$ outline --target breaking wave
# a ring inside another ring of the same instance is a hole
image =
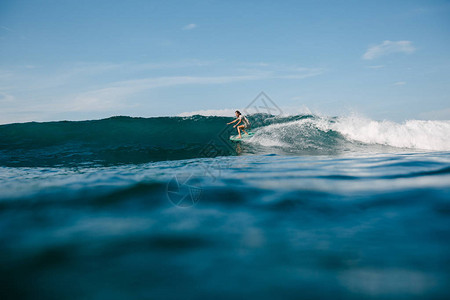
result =
[[[114,117],[100,120],[10,124],[0,126],[0,166],[50,166],[134,164],[155,161],[247,154],[273,153],[280,154],[317,155],[346,152],[373,151],[396,151],[400,149],[411,149],[433,151],[450,151],[450,121],[432,121],[410,120],[400,124],[388,121],[376,121],[360,117],[327,117],[311,115],[302,115],[282,117],[259,114],[249,116],[255,136],[239,143],[229,142],[229,136],[236,133],[234,129],[226,124],[231,118],[214,116],[166,117],[148,118]]]

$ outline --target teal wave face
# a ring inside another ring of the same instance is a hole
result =
[[[115,117],[101,120],[74,122],[65,121],[59,122],[35,123],[13,124],[0,126],[0,165],[7,166],[48,166],[78,164],[82,163],[107,165],[116,164],[139,163],[164,160],[185,159],[189,158],[202,157],[202,149],[212,140],[218,140],[217,133],[224,129],[230,118],[204,117],[197,116],[188,118],[176,117],[141,118]],[[216,142],[220,154],[224,155],[231,154],[230,147],[222,142],[222,144]]]

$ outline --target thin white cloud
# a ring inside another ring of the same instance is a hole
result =
[[[152,89],[159,88],[193,84],[223,84],[242,81],[257,80],[262,78],[256,75],[244,75],[240,76],[207,76],[203,77],[185,76],[160,77],[121,81],[113,83],[106,87],[90,91],[76,96],[73,100],[68,102],[70,105],[64,108],[67,111],[97,111],[114,110],[121,106],[134,106],[130,103],[123,103],[129,96]]]
[[[193,59],[191,60],[186,60],[169,62],[153,63],[155,62],[141,63],[130,62],[124,63],[80,63],[72,66],[70,71],[72,75],[82,74],[90,74],[103,73],[112,71],[117,72],[129,72],[133,73],[134,72],[156,70],[165,70],[178,69],[200,67],[208,66],[214,63],[213,61],[206,61]]]
[[[384,65],[374,65],[372,66],[368,66],[368,68],[373,69],[379,69],[384,68]]]
[[[320,75],[324,72],[323,69],[311,69],[311,70],[303,72],[301,72],[297,74],[292,74],[275,76],[275,78],[292,79],[303,79]]]
[[[216,109],[200,110],[189,112],[184,112],[179,114],[178,116],[182,117],[186,117],[195,115],[210,116],[234,116],[234,113],[236,109],[232,109],[230,108],[228,109]]]
[[[226,108],[224,109],[212,109],[200,110],[188,112],[183,112],[177,115],[183,117],[187,117],[195,115],[210,116],[222,116],[233,117],[235,113],[236,109],[243,111],[246,109],[242,108]],[[281,107],[282,116],[289,116],[303,114],[303,115],[308,114],[313,114],[311,110],[304,105],[299,106],[285,106]]]
[[[320,68],[308,68],[277,65],[271,65],[271,68],[255,69],[246,69],[232,75],[200,76],[179,76],[151,77],[140,79],[118,81],[107,84],[100,88],[92,90],[76,95],[65,103],[71,103],[63,108],[67,111],[98,111],[113,110],[124,105],[127,106],[134,105],[127,100],[130,96],[154,89],[159,88],[164,88],[183,85],[200,85],[225,84],[248,81],[253,81],[271,79],[301,79],[321,75],[325,71]],[[200,64],[202,62],[195,62]]]
[[[8,94],[0,91],[0,102],[1,104],[10,103],[14,102],[15,99],[14,96]]]
[[[0,26],[0,28],[10,32],[14,32],[16,31],[6,26]]]
[[[16,90],[37,92],[52,88],[57,88],[74,86],[74,83],[85,85],[85,88],[91,86],[94,81],[96,85],[103,84],[110,85],[101,81],[101,74],[107,74],[116,77],[133,77],[142,72],[154,72],[172,70],[192,68],[201,68],[213,64],[213,61],[194,60],[186,60],[170,62],[152,63],[153,62],[143,63],[137,63],[133,62],[123,63],[79,63],[64,65],[57,69],[46,73],[46,76],[39,76],[39,71],[37,66],[28,65],[4,69],[0,69],[0,80],[3,80],[3,86],[0,86],[0,92],[6,90],[12,90],[13,85],[17,86]],[[25,85],[18,87],[19,82]]]
[[[188,24],[183,27],[182,30],[192,30],[198,27],[196,24],[192,23],[190,24]]]
[[[236,76],[207,76],[203,77],[183,76],[158,77],[114,82],[102,88],[96,89],[82,93],[69,95],[61,98],[35,103],[27,103],[27,105],[15,105],[13,96],[1,93],[0,98],[0,102],[2,105],[2,110],[0,116],[0,124],[38,120],[52,120],[54,115],[65,113],[108,113],[124,110],[138,106],[140,104],[129,101],[129,97],[142,92],[157,88],[194,84],[223,84],[235,82],[263,79],[257,75],[240,75]]]
[[[367,49],[362,58],[367,60],[371,60],[380,57],[390,54],[395,53],[400,53],[411,54],[416,50],[413,46],[411,41],[394,41],[384,40],[381,44],[372,46]]]
[[[392,85],[397,86],[405,85],[407,83],[404,81],[398,81],[400,82],[396,82]]]
[[[243,63],[244,67],[239,67],[237,70],[241,72],[255,74],[259,74],[260,76],[264,76],[272,78],[285,79],[302,79],[317,76],[323,74],[326,70],[322,68],[309,68],[301,67],[279,64],[271,64],[265,63],[251,64],[244,64]]]
[[[296,66],[269,64],[258,64],[252,68],[243,70],[239,68],[244,63],[237,63],[224,65],[220,62],[193,60],[186,61],[162,63],[122,63],[78,64],[61,67],[45,76],[39,76],[43,71],[42,69],[14,68],[10,70],[0,70],[0,76],[4,81],[4,86],[0,88],[0,100],[2,107],[0,114],[0,123],[8,123],[14,121],[45,121],[59,119],[62,114],[67,118],[81,114],[91,113],[100,114],[109,114],[136,108],[144,104],[140,100],[153,89],[192,85],[211,85],[230,84],[249,81],[280,79],[292,79],[297,80],[322,74],[324,70],[320,68],[303,68]],[[214,64],[223,69],[217,74],[206,73],[204,67]],[[91,78],[103,78],[100,74],[111,74],[111,78],[94,82]],[[169,70],[171,74],[175,72],[179,75],[160,76],[159,70]],[[193,75],[185,76],[186,72],[185,68],[191,68],[188,73]],[[126,77],[135,79],[121,80]],[[112,77],[117,80],[111,82]]]

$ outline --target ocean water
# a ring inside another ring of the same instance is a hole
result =
[[[0,126],[0,256],[1,299],[231,299],[448,299],[450,295],[450,121],[379,122],[359,117],[328,117],[309,115],[282,117],[251,115],[254,137],[234,144],[227,139],[234,131],[224,125],[230,118],[201,116],[148,118],[115,117],[104,120],[13,124]]]

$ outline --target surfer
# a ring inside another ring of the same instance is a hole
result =
[[[250,125],[250,123],[247,118],[243,115],[242,116],[241,112],[238,110],[235,111],[236,119],[226,124],[228,125],[236,122],[238,123],[233,126],[235,129],[237,126],[238,134],[238,138],[242,138],[241,134],[241,130],[247,134],[248,136],[248,132],[244,129],[249,129]],[[241,125],[239,124],[244,123]]]

